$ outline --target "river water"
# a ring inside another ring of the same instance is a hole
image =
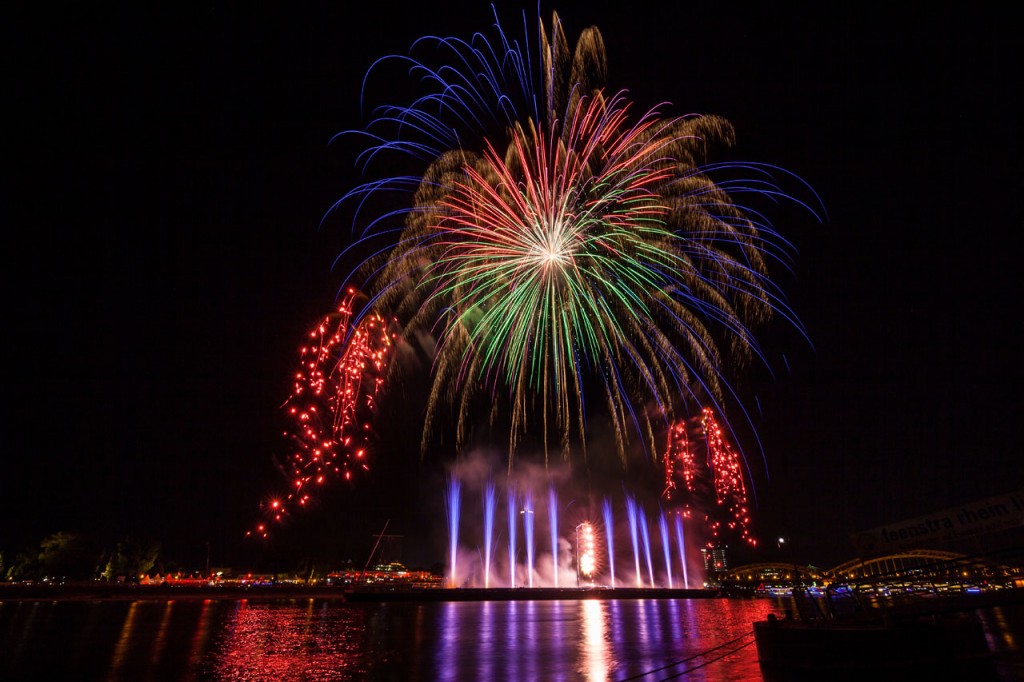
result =
[[[783,612],[786,603],[775,599],[651,599],[347,604],[337,600],[313,599],[272,600],[0,601],[0,680],[240,680],[499,681],[710,680],[763,680],[752,635],[752,622]]]

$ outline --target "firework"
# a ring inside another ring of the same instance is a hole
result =
[[[577,536],[577,543],[578,563],[577,568],[579,576],[587,581],[592,581],[597,569],[596,556],[596,535],[593,525],[588,522],[583,522],[576,528]]]
[[[296,505],[305,506],[311,499],[310,489],[338,478],[350,481],[355,471],[368,471],[369,439],[373,432],[368,420],[375,408],[376,397],[383,383],[383,372],[393,344],[385,320],[373,311],[359,319],[354,306],[359,294],[350,289],[336,312],[327,316],[309,332],[307,344],[300,349],[299,367],[294,377],[293,393],[283,406],[290,426],[283,434],[290,451],[282,466],[290,482],[288,493],[265,502],[266,515],[270,521],[282,521]],[[265,536],[267,531],[265,522],[256,528],[256,533]]]
[[[528,430],[568,455],[573,436],[583,446],[593,402],[604,408],[623,459],[632,433],[656,457],[654,417],[669,423],[700,395],[720,402],[726,394],[728,371],[761,354],[752,329],[779,313],[799,326],[769,275],[769,264],[790,259],[789,245],[760,213],[736,203],[742,194],[785,196],[764,165],[709,163],[712,150],[734,144],[732,125],[717,116],[666,117],[657,108],[635,116],[626,95],[605,92],[606,56],[598,29],[585,29],[572,51],[556,14],[549,33],[539,21],[537,54],[509,38],[496,21],[497,41],[432,38],[440,64],[394,56],[428,91],[410,104],[382,106],[364,133],[370,142],[360,159],[366,163],[393,153],[407,154],[423,164],[420,174],[374,180],[355,188],[343,198],[365,210],[377,198],[396,190],[415,192],[407,208],[375,216],[359,230],[356,245],[375,252],[352,275],[370,295],[373,308],[400,319],[404,333],[437,339],[422,447],[425,451],[440,412],[450,407],[456,415],[456,443],[461,449],[474,425],[479,403],[508,420],[509,459]],[[755,178],[736,178],[729,170],[754,171]]]
[[[752,546],[758,544],[750,531],[750,511],[741,457],[731,444],[711,407],[705,407],[698,418],[689,421],[681,419],[672,425],[665,459],[666,483],[662,496],[666,502],[678,507],[683,517],[690,517],[697,506],[705,509],[707,546],[712,547],[721,541],[725,531]],[[709,483],[714,494],[712,504],[702,499]],[[703,460],[697,458],[698,450],[703,450]],[[696,429],[696,436],[690,436],[690,428]]]

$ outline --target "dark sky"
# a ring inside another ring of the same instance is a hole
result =
[[[306,329],[331,307],[343,273],[330,270],[346,235],[317,227],[328,207],[357,182],[350,149],[327,145],[334,132],[363,126],[358,103],[363,74],[376,57],[403,52],[421,34],[457,35],[490,30],[494,18],[487,3],[365,7],[356,15],[341,2],[263,9],[218,1],[195,8],[81,7],[42,17],[17,8],[5,11],[14,49],[8,63],[3,209],[7,249],[5,337],[7,372],[0,496],[0,550],[8,556],[59,530],[79,530],[108,541],[132,533],[154,536],[183,562],[198,562],[211,542],[214,563],[244,563],[263,552],[239,539],[256,519],[258,502],[283,486],[272,465],[299,344]],[[614,8],[571,1],[557,6],[571,40],[586,25],[597,24],[606,42],[612,87],[628,89],[641,106],[669,102],[671,113],[718,113],[736,125],[737,156],[784,167],[813,185],[829,214],[823,223],[782,206],[776,223],[800,253],[793,274],[779,276],[811,342],[771,329],[765,341],[779,371],[774,380],[739,382],[752,409],[768,468],[751,442],[761,536],[785,533],[804,559],[828,567],[853,555],[847,534],[1021,488],[1020,304],[1022,106],[1018,22],[983,3],[941,3],[922,11],[830,2],[798,7],[784,3],[620,3]],[[325,540],[360,559],[384,522],[404,538],[408,559],[431,563],[423,519],[443,525],[439,496],[414,452],[378,453],[375,474],[354,489],[338,486],[333,497],[280,533],[278,547]],[[521,6],[501,4],[498,10],[508,32],[521,36]],[[380,430],[408,431],[408,424],[387,424]]]

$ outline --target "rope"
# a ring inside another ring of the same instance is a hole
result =
[[[628,682],[632,680],[638,680],[658,672],[689,662],[693,660],[707,655],[715,651],[731,645],[745,638],[753,635],[754,631],[752,630],[731,640],[722,643],[706,651],[695,654],[687,658],[681,659],[636,675],[622,679],[618,682]],[[666,680],[674,678],[700,668],[738,651],[753,643],[754,639],[715,658],[706,661],[691,668],[662,679]]]
[[[752,640],[744,644],[715,658],[711,659],[693,667],[681,671],[675,674],[662,678],[660,682],[676,678],[687,673],[691,672],[739,651],[755,642]]]

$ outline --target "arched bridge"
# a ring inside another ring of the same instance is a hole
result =
[[[967,557],[963,554],[945,551],[921,549],[905,551],[876,557],[852,559],[829,570],[827,574],[832,580],[846,580],[886,574],[903,573],[924,568],[931,568],[937,565],[954,566],[961,560],[966,561]]]
[[[762,563],[749,564],[733,568],[718,574],[718,578],[724,582],[756,583],[767,582],[798,582],[821,581],[826,577],[822,570],[810,565],[802,566],[791,563],[775,562],[766,562]]]
[[[825,583],[858,581],[887,582],[903,582],[909,579],[915,580],[951,582],[993,578],[1013,578],[1022,576],[1019,562],[1005,561],[999,556],[969,556],[959,553],[937,550],[919,549],[866,558],[856,558],[829,569],[824,569],[811,565],[799,565],[791,563],[771,562],[742,565],[720,573],[716,577],[720,583],[751,586],[762,584]]]

